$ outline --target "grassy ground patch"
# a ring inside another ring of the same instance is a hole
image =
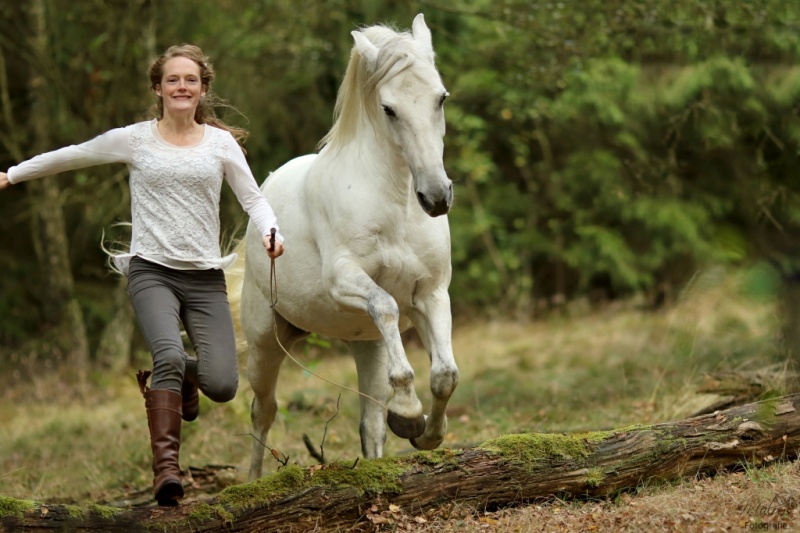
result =
[[[707,374],[722,371],[766,370],[771,375],[769,395],[786,391],[785,364],[776,342],[776,310],[771,299],[752,292],[750,275],[712,271],[699,276],[672,306],[660,311],[644,311],[634,302],[618,303],[590,311],[571,308],[563,315],[535,322],[499,320],[462,324],[454,331],[454,348],[462,379],[449,407],[449,431],[442,448],[460,449],[513,433],[580,433],[685,418],[710,400],[698,391]],[[147,488],[151,482],[150,455],[145,412],[132,369],[120,375],[99,375],[84,396],[62,382],[57,371],[44,368],[35,379],[18,383],[11,371],[0,375],[0,498],[83,504],[111,500],[135,488]],[[374,512],[395,523],[429,531],[528,530],[530,525],[553,524],[555,529],[592,530],[579,524],[591,524],[597,530],[702,529],[701,525],[720,519],[734,527],[757,520],[794,520],[795,509],[787,504],[778,519],[755,503],[800,496],[796,464],[782,464],[670,485],[646,486],[613,500],[597,502],[540,501],[511,510],[472,509],[461,506],[444,506],[439,512],[420,517],[387,507]],[[319,444],[330,419],[324,443],[326,459],[351,464],[359,457],[358,398],[305,372],[287,359],[282,370],[279,393],[280,410],[268,444],[300,468],[316,464],[301,441],[304,433]],[[245,481],[252,439],[249,419],[250,387],[243,375],[238,396],[229,404],[215,404],[203,398],[199,421],[183,424],[182,465],[230,464],[238,468],[238,481]],[[296,349],[297,357],[314,372],[342,385],[355,386],[356,376],[354,362],[338,348],[316,344]],[[430,402],[428,358],[418,343],[411,341],[407,352],[417,374],[417,392],[425,405]],[[409,442],[390,435],[386,447],[386,456],[412,452]],[[568,440],[550,441],[541,444],[553,453],[581,454]],[[280,466],[267,452],[265,464],[269,471]],[[496,439],[493,445],[510,445]]]

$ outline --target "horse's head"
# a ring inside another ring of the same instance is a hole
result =
[[[426,24],[423,15],[419,13],[414,20],[411,34],[400,34],[381,26],[352,32],[355,42],[355,49],[366,64],[367,86],[372,88],[364,104],[373,108],[366,110],[379,129],[388,131],[411,172],[418,201],[426,213],[433,217],[445,214],[449,211],[453,198],[452,183],[445,171],[443,163],[444,136],[445,132],[444,103],[448,94],[435,67],[431,33]]]

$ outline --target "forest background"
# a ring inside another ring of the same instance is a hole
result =
[[[711,265],[759,265],[760,280],[782,302],[782,348],[790,355],[800,351],[800,3],[777,0],[579,0],[573,1],[491,0],[415,1],[371,0],[131,1],[3,0],[0,7],[0,168],[7,168],[38,153],[87,140],[111,128],[145,119],[154,96],[147,89],[146,70],[152,58],[173,43],[195,42],[213,59],[218,75],[215,91],[239,110],[219,109],[226,120],[250,129],[246,155],[259,181],[288,159],[313,151],[331,124],[332,108],[352,47],[351,30],[382,21],[405,29],[421,11],[433,33],[438,66],[448,90],[445,162],[456,189],[457,202],[450,215],[453,247],[452,301],[455,320],[496,316],[529,320],[564,311],[566,302],[584,301],[594,305],[636,296],[647,309],[669,304],[698,271]],[[126,240],[130,209],[124,166],[102,166],[17,185],[0,194],[0,347],[4,367],[30,357],[53,364],[67,363],[79,379],[95,369],[128,367],[139,340],[122,279],[110,271],[102,247]],[[226,241],[241,236],[246,220],[229,189],[223,189],[222,212]]]

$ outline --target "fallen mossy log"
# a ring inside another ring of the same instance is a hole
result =
[[[740,406],[723,411],[679,421],[648,426],[634,426],[612,431],[571,434],[519,434],[502,436],[467,450],[442,449],[377,460],[364,460],[303,468],[292,464],[256,482],[229,487],[214,497],[185,503],[175,508],[155,508],[119,509],[96,506],[81,508],[0,498],[0,526],[3,531],[152,531],[200,532],[207,531],[300,531],[317,528],[351,528],[366,519],[373,504],[397,506],[410,515],[419,515],[452,501],[483,508],[522,503],[552,496],[581,498],[610,496],[652,480],[667,480],[741,466],[755,466],[772,461],[797,459],[800,448],[800,393]]]

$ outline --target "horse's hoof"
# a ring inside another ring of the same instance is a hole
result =
[[[394,434],[399,437],[409,439],[417,438],[423,435],[425,428],[425,419],[423,415],[413,419],[405,418],[398,415],[390,411],[388,414],[387,421],[389,427]]]
[[[434,450],[442,444],[443,440],[444,439],[432,440],[424,438],[412,438],[408,440],[415,449],[425,451],[430,450]]]

